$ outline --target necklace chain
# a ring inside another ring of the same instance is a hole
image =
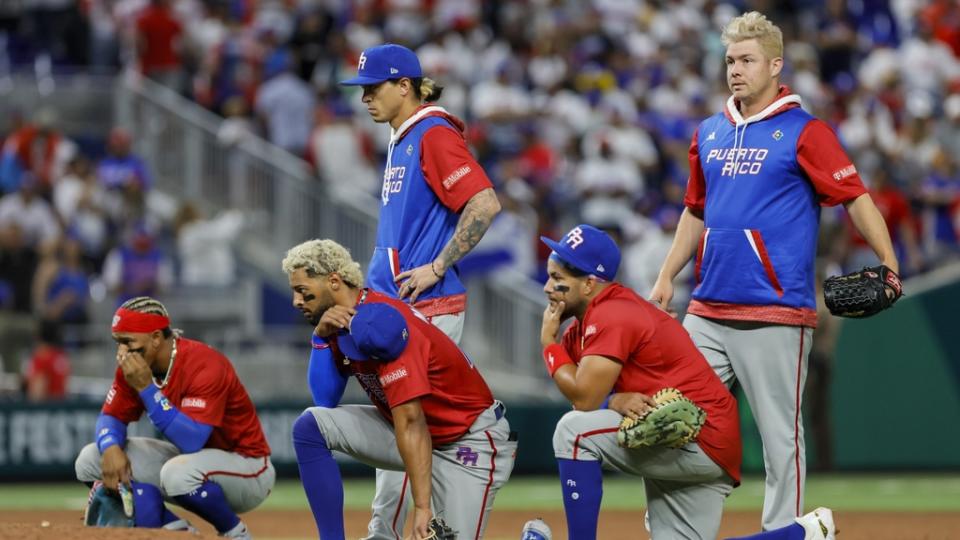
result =
[[[170,359],[167,370],[162,382],[158,382],[155,376],[153,378],[154,382],[157,387],[161,389],[165,387],[168,383],[172,373],[177,352],[177,340],[178,339],[174,338],[171,351]]]

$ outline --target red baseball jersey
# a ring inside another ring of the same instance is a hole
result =
[[[346,371],[354,375],[373,403],[388,420],[393,422],[391,408],[415,399],[420,401],[434,446],[453,442],[461,438],[480,414],[493,404],[493,396],[481,375],[468,358],[450,338],[403,302],[382,294],[370,291],[361,300],[368,303],[376,302],[389,304],[403,314],[409,331],[408,343],[403,353],[392,362],[360,361],[354,362],[345,360],[338,346],[334,345],[335,354]]]
[[[213,426],[213,430],[204,447],[219,449],[251,457],[270,456],[270,450],[251,400],[230,362],[224,355],[203,343],[183,338],[177,338],[177,352],[167,386],[161,389],[171,404],[195,421]],[[107,395],[102,411],[126,423],[138,420],[145,410],[138,392],[127,383],[119,366],[113,384]]]
[[[592,300],[582,320],[574,322],[563,335],[562,345],[576,362],[589,355],[603,356],[622,364],[622,370],[614,386],[614,392],[638,392],[650,395],[670,386],[677,389],[707,412],[706,422],[697,440],[705,453],[738,483],[740,479],[741,447],[737,403],[694,344],[686,331],[677,320],[622,285],[614,283]]]

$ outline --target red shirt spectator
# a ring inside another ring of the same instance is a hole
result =
[[[179,68],[181,63],[176,47],[177,38],[182,34],[182,26],[174,17],[168,5],[167,0],[152,0],[151,5],[144,9],[137,21],[138,45],[140,66],[143,73],[147,75],[158,72]]]
[[[41,341],[27,365],[24,377],[27,395],[31,401],[38,401],[65,398],[67,382],[70,374],[70,364],[65,351],[59,344],[58,329],[51,323],[44,322],[41,326]]]

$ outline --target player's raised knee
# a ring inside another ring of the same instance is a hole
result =
[[[295,446],[301,446],[305,445],[314,446],[321,445],[326,446],[326,442],[322,434],[317,417],[312,411],[317,410],[323,411],[325,408],[315,407],[306,409],[295,421],[292,428],[292,437]]]
[[[160,471],[160,489],[168,496],[173,497],[186,494],[198,488],[204,481],[203,471],[199,469],[189,455],[179,455],[165,462]]]
[[[96,443],[91,443],[83,447],[75,461],[75,471],[77,479],[82,482],[92,482],[100,479],[100,463],[101,457],[98,449]]]
[[[556,426],[553,438],[553,447],[555,452],[560,452],[570,448],[578,435],[582,430],[585,413],[581,411],[570,411],[563,416],[559,421]]]

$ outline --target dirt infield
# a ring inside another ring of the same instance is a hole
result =
[[[123,529],[88,529],[81,526],[80,512],[74,511],[17,511],[0,513],[0,540],[184,540],[184,533]],[[837,516],[840,540],[944,540],[960,537],[960,513],[891,513],[839,512]],[[311,513],[303,510],[260,510],[243,516],[257,540],[317,538]],[[643,531],[643,512],[607,511],[601,517],[599,538],[603,540],[632,540],[649,538]],[[516,540],[523,523],[534,516],[529,512],[495,510],[485,536],[491,540]],[[726,512],[720,538],[756,533],[760,515],[756,512]],[[358,538],[363,534],[369,513],[351,510],[347,515],[347,538]],[[540,514],[554,528],[554,540],[566,540],[563,512],[546,512]],[[190,520],[202,530],[203,535],[186,538],[216,539],[213,530],[193,515]]]

